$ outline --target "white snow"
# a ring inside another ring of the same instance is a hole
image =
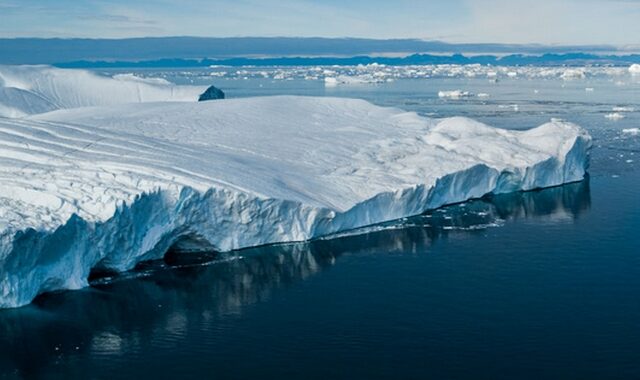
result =
[[[173,101],[195,101],[207,86],[178,86],[170,83],[163,79],[145,78],[136,77],[132,74],[121,74],[110,77],[83,70],[60,69],[47,66],[0,66],[0,117],[9,117],[14,118],[61,109],[89,106],[111,105],[138,102]]]
[[[285,96],[206,101],[138,103],[68,109],[18,119],[0,118],[0,308],[27,304],[39,293],[60,289],[74,289],[86,286],[90,270],[97,267],[121,271],[133,268],[140,261],[161,258],[171,245],[183,238],[206,243],[217,250],[224,251],[270,243],[301,241],[417,214],[429,209],[489,194],[528,190],[582,180],[587,169],[591,139],[585,131],[570,123],[555,121],[523,132],[493,128],[467,118],[431,119],[397,109],[377,107],[363,100]],[[110,80],[131,83],[124,76]]]

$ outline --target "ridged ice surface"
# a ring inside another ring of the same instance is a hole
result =
[[[39,65],[31,66],[0,66],[0,117],[9,117],[16,118],[55,110],[89,106],[96,106],[157,101],[196,101],[207,86],[178,86],[161,79],[147,79],[128,74],[119,74],[112,77],[104,76],[85,70],[68,70]]]
[[[282,96],[193,103],[145,103],[63,110],[22,119],[0,119],[0,307],[22,306],[43,291],[84,287],[92,267],[126,271],[141,261],[160,258],[176,241],[201,242],[221,251],[278,242],[299,241],[421,213],[426,210],[484,195],[545,187],[581,180],[587,168],[591,140],[588,134],[573,124],[555,121],[524,132],[496,129],[466,118],[434,120],[397,109],[377,107],[363,100]]]

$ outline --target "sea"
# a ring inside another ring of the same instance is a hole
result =
[[[589,175],[581,182],[548,189],[484,197],[401,220],[304,243],[267,246],[225,253],[204,252],[188,258],[146,263],[130,273],[93,277],[91,288],[42,295],[25,308],[0,310],[0,378],[87,379],[203,378],[208,379],[640,379],[640,79],[622,71],[597,70],[557,75],[540,68],[476,75],[462,69],[421,75],[419,70],[382,79],[323,81],[328,74],[357,77],[357,68],[215,68],[97,70],[105,75],[126,74],[163,79],[180,84],[216,85],[230,98],[255,96],[292,95],[362,98],[381,106],[396,107],[432,118],[466,116],[499,128],[522,130],[535,127],[556,118],[582,125],[594,137]],[[442,97],[440,91],[462,91],[460,98]]]

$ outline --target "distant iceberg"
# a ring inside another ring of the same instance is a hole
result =
[[[472,95],[471,93],[467,91],[457,90],[453,90],[449,91],[439,91],[437,95],[441,98],[457,99],[471,97]]]
[[[640,75],[640,64],[632,64],[628,69],[629,73],[630,73],[633,75]]]
[[[112,77],[99,75],[90,71],[80,70],[59,69],[48,66],[0,66],[0,117],[10,117],[14,118],[56,110],[90,106],[100,106],[130,103],[166,101],[196,101],[208,86],[179,86],[159,78],[143,78],[130,74],[119,74]]]
[[[613,113],[608,113],[604,115],[604,117],[610,120],[620,120],[625,118],[625,116],[623,113],[619,112],[611,112]]]
[[[175,244],[225,251],[271,243],[302,241],[413,215],[448,204],[486,195],[547,187],[582,180],[588,167],[591,137],[576,125],[557,120],[527,131],[510,131],[491,127],[464,117],[435,120],[393,108],[377,107],[363,100],[286,96],[196,102],[162,102],[113,105],[60,110],[18,119],[0,118],[0,308],[25,305],[41,292],[85,287],[92,268],[125,272],[141,261],[160,258]]]

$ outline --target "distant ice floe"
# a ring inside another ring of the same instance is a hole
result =
[[[640,128],[627,128],[629,129],[624,129],[623,128],[622,133],[632,135],[640,135]]]
[[[516,112],[520,111],[519,110],[519,105],[517,104],[500,104],[499,103],[498,108],[504,109],[508,109],[507,108],[512,110]]]
[[[629,73],[630,73],[633,75],[640,75],[640,64],[632,64],[628,69]]]
[[[0,118],[3,139],[0,145],[0,308],[24,305],[42,292],[85,287],[92,269],[126,271],[143,261],[162,258],[171,247],[204,247],[220,252],[265,244],[303,241],[418,214],[431,209],[487,195],[548,187],[583,180],[589,163],[591,136],[576,125],[557,121],[524,131],[512,131],[491,127],[471,119],[459,117],[435,120],[395,108],[379,107],[362,100],[322,97],[275,96],[200,102],[150,102],[64,109],[18,119]],[[84,85],[106,97],[119,95],[122,88],[80,73]],[[71,87],[57,93],[62,101],[78,96]],[[125,85],[134,94],[140,87]]]
[[[346,85],[369,84],[382,83],[386,81],[383,77],[379,76],[365,75],[354,76],[342,75],[332,77],[325,77],[324,80],[325,86],[330,87],[341,85]]]
[[[449,91],[439,91],[437,96],[441,98],[456,99],[471,97],[473,95],[470,91],[455,90],[451,90]]]
[[[634,112],[635,109],[633,107],[623,106],[616,106],[612,108],[612,111],[617,112]]]
[[[559,77],[565,80],[578,79],[584,79],[586,76],[585,70],[581,68],[577,68],[575,69],[566,69]]]
[[[608,113],[604,115],[604,117],[610,120],[615,120],[613,121],[624,119],[625,117],[625,115],[619,112],[614,112],[612,113]]]
[[[611,120],[620,120],[625,118],[625,113],[629,113],[634,112],[634,108],[633,107],[623,106],[615,106],[611,108],[613,112],[605,114],[604,117]]]
[[[438,98],[449,99],[457,99],[470,98],[475,96],[479,98],[487,98],[491,95],[487,93],[479,93],[474,95],[472,92],[460,90],[449,90],[447,91],[438,91]]]

